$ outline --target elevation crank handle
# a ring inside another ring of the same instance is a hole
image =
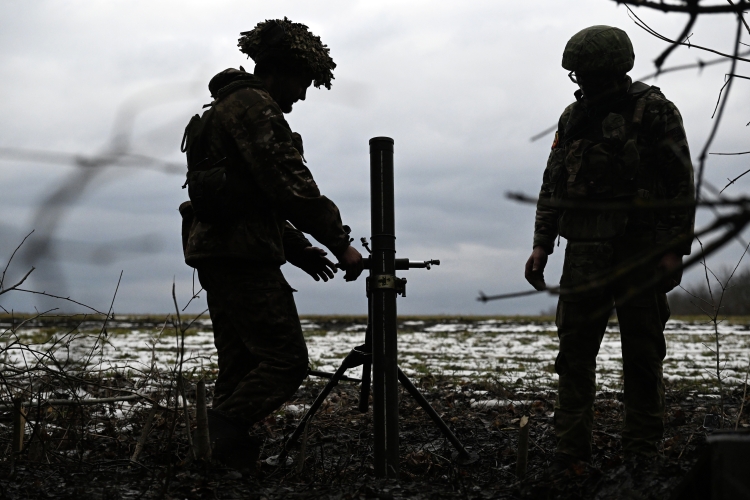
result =
[[[406,258],[396,258],[395,261],[395,270],[405,270],[419,268],[430,269],[432,265],[440,265],[440,260],[432,259],[434,260],[420,261],[413,261]],[[364,269],[370,269],[370,257],[363,257],[363,265]]]

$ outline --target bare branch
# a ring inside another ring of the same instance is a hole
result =
[[[696,195],[700,200],[701,188],[707,155],[710,147],[716,135],[724,110],[726,106],[734,79],[729,78],[726,88],[726,92],[719,108],[717,118],[708,137],[699,157],[699,166],[697,174],[696,189]],[[734,53],[736,57],[739,52],[741,35],[742,35],[742,22],[738,20],[735,40]],[[735,71],[738,58],[734,57],[732,60],[731,67],[729,74],[735,74]]]
[[[69,296],[65,297],[52,294],[45,291],[40,292],[26,289],[16,288],[15,291],[45,296],[70,302],[79,305],[92,311],[98,314],[106,315],[107,314],[94,308],[86,304],[77,301],[70,298]]]
[[[738,180],[747,174],[750,173],[750,169],[745,171],[741,174],[733,179],[726,179],[730,182],[721,190],[721,193],[736,182]]]
[[[689,20],[677,40],[664,50],[661,55],[654,60],[654,63],[657,68],[657,73],[668,57],[677,47],[683,43],[689,43],[688,39],[688,35],[696,20],[698,15],[695,9],[698,5],[698,0],[687,0],[688,4],[691,9]]]
[[[0,289],[2,291],[6,273],[13,259],[17,252],[29,237],[35,231],[33,230],[27,234],[13,252],[6,265],[0,278]]]
[[[744,25],[749,34],[750,34],[750,27],[744,18],[744,12],[740,11],[738,14]],[[731,5],[735,5],[732,0],[727,0],[727,2]]]
[[[8,292],[14,290],[21,291],[23,290],[18,289],[19,286],[25,282],[25,281],[28,277],[35,269],[33,266],[21,279],[20,281],[8,288],[2,289],[0,291],[0,295],[1,295]]]
[[[724,89],[726,88],[729,83],[731,79],[731,77],[727,78],[724,84],[721,88],[717,99],[716,105],[711,117],[713,119],[715,116],[717,110],[720,103],[722,94]]]
[[[728,54],[712,49],[686,42],[675,41],[665,36],[660,34],[651,28],[636,15],[630,8],[626,6],[629,12],[635,19],[634,21],[638,27],[643,29],[655,37],[672,44],[682,45],[710,52],[732,60],[740,60],[746,62],[750,62],[750,59],[741,57],[737,51],[734,55]],[[736,45],[740,45],[738,42]]]
[[[670,3],[666,3],[662,1],[658,2],[649,0],[615,0],[616,3],[648,8],[665,12],[675,12],[695,14],[740,13],[747,9],[747,5],[742,0],[739,4],[723,5],[698,6],[696,2],[689,2],[683,5]]]
[[[633,81],[646,81],[667,73],[687,70],[697,68],[701,70],[705,67],[727,62],[729,61],[725,56],[707,61],[703,61],[699,59],[698,62],[689,64],[678,65],[658,70],[657,71],[636,79]],[[530,142],[534,142],[557,130],[557,125],[554,125],[536,134],[530,138]],[[745,56],[750,55],[750,51],[746,51],[739,54],[741,56]]]
[[[572,295],[597,290],[601,290],[613,284],[622,276],[652,262],[670,248],[683,243],[689,236],[685,235],[663,245],[659,245],[646,252],[631,258],[619,266],[616,273],[606,271],[591,278],[587,283],[570,288],[549,287],[545,290],[551,294],[555,295],[563,293]],[[729,241],[735,238],[750,222],[750,212],[743,211],[738,214],[731,214],[719,217],[711,225],[694,233],[696,238],[706,235],[725,226],[730,228],[710,243],[700,254],[689,257],[683,264],[683,270],[691,267],[720,249]],[[639,286],[616,298],[621,303],[625,303],[651,287],[655,286],[664,278],[665,272],[661,271],[654,273],[652,277]],[[484,302],[512,298],[540,293],[534,289],[525,291],[498,295],[488,296],[481,292],[477,300]]]
[[[671,200],[655,200],[635,199],[631,201],[615,202],[583,201],[566,199],[558,200],[539,198],[516,192],[507,192],[506,198],[523,203],[530,203],[545,207],[564,209],[607,211],[638,210],[652,210],[666,208],[675,208],[696,206],[701,207],[736,207],[742,209],[750,209],[750,198],[724,198],[717,200],[702,200],[698,201],[686,200],[675,201]]]

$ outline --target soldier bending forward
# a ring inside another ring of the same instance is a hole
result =
[[[285,19],[262,22],[239,38],[239,48],[256,62],[254,73],[228,68],[208,82],[213,101],[202,116],[195,115],[186,129],[183,144],[188,163],[187,185],[191,201],[179,207],[183,217],[183,242],[186,263],[197,269],[200,282],[206,292],[218,355],[219,372],[208,424],[214,457],[236,467],[251,466],[257,456],[257,443],[248,437],[248,428],[274,411],[294,393],[307,374],[308,355],[292,293],[279,267],[288,261],[304,270],[317,280],[332,278],[336,269],[324,250],[312,246],[301,231],[311,234],[332,252],[349,281],[356,279],[362,270],[361,254],[350,245],[337,206],[320,192],[304,160],[301,136],[293,132],[284,117],[298,100],[303,100],[310,85],[330,87],[335,65],[326,46],[303,25]]]

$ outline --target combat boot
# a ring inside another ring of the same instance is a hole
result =
[[[223,413],[212,409],[207,410],[209,433],[213,458],[224,465],[238,470],[253,471],[260,454],[260,441],[256,438],[250,436],[248,425]]]

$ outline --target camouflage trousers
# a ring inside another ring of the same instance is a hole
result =
[[[267,267],[236,264],[209,263],[198,267],[199,279],[207,294],[207,299],[214,332],[214,340],[218,355],[219,374],[215,386],[213,408],[235,419],[250,425],[263,419],[291,397],[306,377],[308,364],[308,355],[291,289],[278,266]]]
[[[596,389],[596,359],[613,304],[616,310],[620,331],[624,384],[624,406],[625,412],[622,444],[624,452],[645,455],[654,455],[663,434],[663,419],[665,402],[662,365],[666,352],[664,328],[670,313],[666,296],[652,288],[641,290],[627,301],[622,299],[624,294],[638,289],[655,271],[655,262],[621,276],[614,284],[592,291],[575,295],[562,295],[558,303],[556,322],[560,344],[560,350],[554,367],[559,377],[558,399],[555,409],[554,423],[557,440],[557,451],[583,459],[590,458],[594,414],[593,407]],[[624,238],[607,242],[569,242],[567,246],[561,286],[570,287],[588,283],[594,276],[619,272],[623,263],[645,249],[653,249],[653,244],[644,246],[643,238]]]

